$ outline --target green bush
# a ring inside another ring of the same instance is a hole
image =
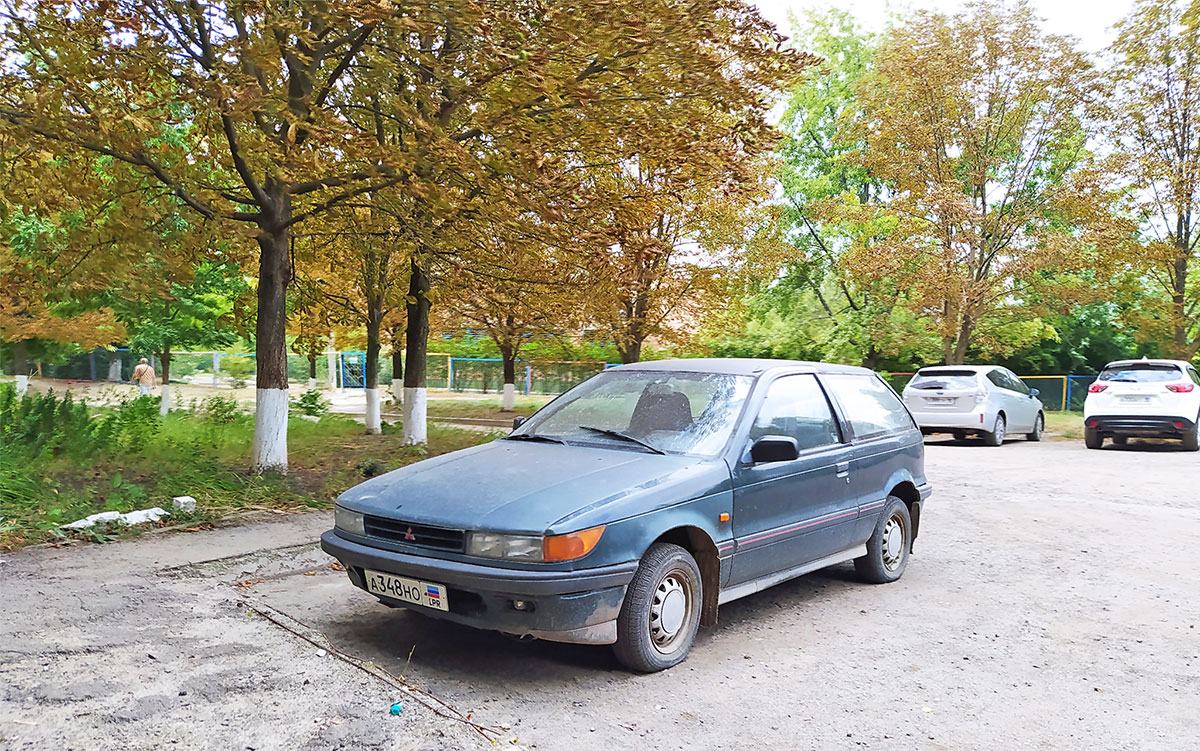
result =
[[[318,390],[307,390],[292,402],[294,410],[305,416],[314,417],[322,417],[328,413],[330,408],[329,403]]]
[[[218,424],[229,424],[235,421],[243,412],[240,404],[235,398],[214,395],[202,400],[198,411],[205,419]]]

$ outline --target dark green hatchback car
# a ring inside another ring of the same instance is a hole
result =
[[[407,607],[475,627],[566,642],[612,644],[623,664],[639,672],[665,669],[685,659],[699,626],[716,624],[719,605],[822,567],[851,560],[867,582],[891,582],[905,571],[929,487],[924,476],[922,434],[893,390],[869,369],[776,360],[696,359],[651,362],[610,368],[557,398],[502,439],[411,465],[360,484],[338,498],[335,528],[322,536],[322,548],[343,563],[352,582],[391,606]]]

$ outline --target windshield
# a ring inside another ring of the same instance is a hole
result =
[[[752,384],[752,377],[723,374],[614,369],[601,373],[564,394],[532,417],[509,437],[539,436],[575,443],[584,443],[635,451],[652,451],[712,456],[720,452],[730,436]]]
[[[919,371],[909,384],[909,388],[927,390],[966,389],[976,388],[978,384],[977,372],[969,370],[946,370],[942,371]]]
[[[1184,377],[1177,366],[1171,365],[1149,364],[1133,364],[1106,368],[1099,376],[1100,381],[1152,383],[1177,381]]]

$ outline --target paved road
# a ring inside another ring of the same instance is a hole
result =
[[[870,586],[855,582],[851,566],[834,567],[723,607],[719,627],[702,632],[692,656],[678,668],[649,677],[624,673],[605,649],[518,641],[384,608],[353,587],[308,544],[156,575],[164,567],[305,542],[329,524],[324,514],[186,536],[159,536],[105,547],[13,553],[0,568],[0,594],[8,609],[0,628],[0,747],[28,748],[177,748],[486,748],[476,733],[408,702],[399,719],[385,714],[398,692],[259,617],[247,617],[243,595],[271,606],[329,637],[341,649],[400,674],[490,726],[506,725],[522,746],[548,750],[611,749],[1179,749],[1196,738],[1195,718],[1200,716],[1200,603],[1194,592],[1200,563],[1200,456],[1163,449],[1087,451],[1076,443],[1011,443],[1001,448],[930,443],[927,462],[935,487],[909,571],[896,585]]]

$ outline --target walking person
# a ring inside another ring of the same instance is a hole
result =
[[[138,364],[132,372],[130,381],[139,387],[140,395],[144,396],[149,395],[152,388],[156,387],[156,373],[146,358],[141,358]]]

